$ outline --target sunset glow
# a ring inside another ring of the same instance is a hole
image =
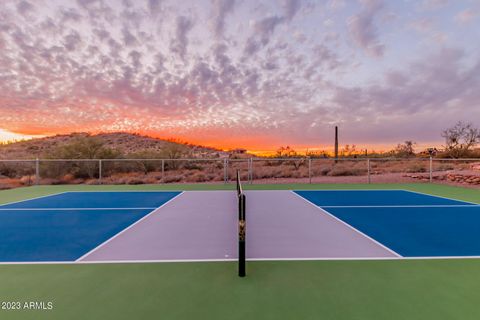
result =
[[[406,140],[417,140],[419,148],[442,144],[441,131],[460,120],[480,124],[480,44],[480,3],[476,1],[425,0],[421,1],[343,0],[310,1],[306,0],[253,1],[247,0],[178,1],[162,0],[129,1],[103,0],[47,1],[7,0],[0,4],[0,70],[0,141],[76,132],[106,132],[123,131],[217,147],[223,149],[241,148],[264,153],[288,145],[299,150],[332,148],[333,126],[339,125],[342,144],[355,144],[359,148],[386,150]]]
[[[19,141],[23,140],[27,140],[35,138],[40,138],[44,136],[38,135],[28,135],[15,133],[0,129],[0,143],[7,143]]]

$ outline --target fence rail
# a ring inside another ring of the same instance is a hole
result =
[[[198,158],[160,159],[0,159],[0,185],[4,179],[18,180],[24,184],[63,184],[82,183],[99,184],[195,182],[222,182],[226,184],[234,180],[235,172],[239,171],[242,175],[242,179],[249,183],[293,181],[307,183],[365,183],[402,182],[406,179],[417,179],[423,182],[433,182],[462,174],[468,174],[475,184],[478,175],[478,182],[480,186],[480,159],[402,158],[325,158],[303,157],[266,158],[252,157],[250,158]]]

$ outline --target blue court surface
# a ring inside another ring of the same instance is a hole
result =
[[[0,262],[70,261],[74,261],[175,197],[180,192],[68,192],[59,194],[0,206]]]
[[[371,238],[404,257],[437,257],[480,256],[480,205],[476,204],[407,191],[398,190],[366,191],[354,190],[350,191],[295,191],[298,195]]]

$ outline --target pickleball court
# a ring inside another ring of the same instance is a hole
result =
[[[91,263],[114,262],[211,261],[229,261],[238,259],[238,207],[236,191],[115,191],[65,192],[0,206],[0,261],[4,263],[35,263],[72,262]],[[467,257],[480,256],[480,205],[462,201],[402,190],[245,190],[247,225],[246,248],[247,260],[385,259],[455,257]]]

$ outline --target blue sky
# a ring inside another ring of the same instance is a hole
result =
[[[0,3],[0,127],[3,132],[45,135],[78,131],[129,131],[222,147],[244,147],[254,150],[271,150],[285,144],[300,148],[320,148],[331,144],[333,126],[339,125],[343,143],[366,147],[387,148],[405,140],[416,140],[420,146],[441,145],[441,131],[459,121],[468,121],[480,126],[480,1],[426,0],[419,1],[353,0],[289,0],[267,1],[230,0],[194,1],[143,0],[91,0],[59,1],[5,0]]]

